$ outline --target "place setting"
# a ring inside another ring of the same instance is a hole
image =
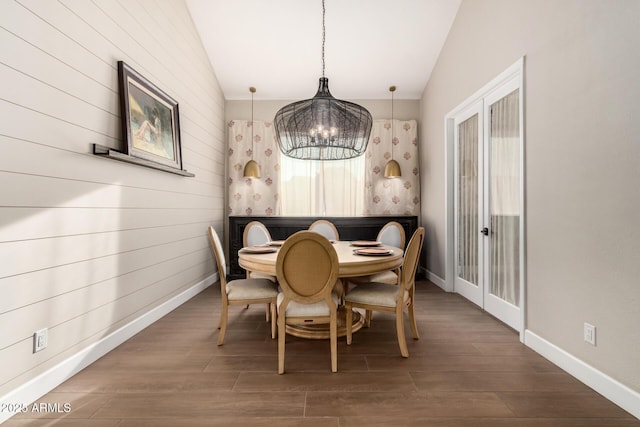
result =
[[[259,254],[272,253],[277,251],[278,250],[278,246],[270,245],[271,244],[267,244],[263,245],[256,245],[252,246],[244,247],[239,251],[245,253]]]
[[[361,240],[351,241],[351,245],[357,247],[378,247],[382,245],[383,244],[379,241]]]
[[[361,248],[353,249],[353,253],[357,255],[370,256],[387,256],[393,254],[393,250],[388,248],[382,247],[359,247]]]

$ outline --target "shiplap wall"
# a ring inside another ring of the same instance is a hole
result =
[[[2,0],[0,10],[0,396],[22,384],[214,273],[206,228],[211,223],[222,233],[224,210],[224,99],[184,2],[177,0]],[[183,164],[196,178],[188,178],[91,155],[92,142],[122,150],[123,144],[120,128],[117,60],[123,60],[179,102]],[[49,347],[33,355],[32,334],[42,328],[49,328]]]

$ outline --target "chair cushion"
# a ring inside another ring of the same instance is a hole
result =
[[[371,276],[371,282],[380,283],[384,283],[393,285],[397,285],[398,281],[398,277],[396,273],[392,271],[387,271],[378,273]]]
[[[396,297],[400,287],[396,285],[391,285],[383,283],[369,283],[367,284],[359,285],[349,292],[344,298],[344,300],[358,304],[363,304],[390,307],[396,307]],[[404,294],[404,301],[406,302],[409,298],[409,293],[405,289]]]
[[[370,282],[391,284],[395,285],[398,281],[398,277],[396,273],[392,271],[384,271],[386,272],[377,273],[372,275],[349,278],[349,282],[350,281],[356,284],[371,283]]]
[[[227,296],[229,300],[259,299],[276,297],[278,293],[277,286],[275,283],[267,279],[237,279],[227,283],[226,288]]]
[[[293,317],[305,317],[326,316],[330,316],[330,310],[325,300],[310,304],[304,304],[293,301],[289,301],[286,311],[286,316]],[[278,311],[284,298],[284,293],[278,293],[277,302]],[[332,299],[337,306],[339,301],[337,296],[332,292]]]
[[[254,279],[267,279],[273,282],[275,282],[277,277],[257,272],[249,272],[249,278]]]

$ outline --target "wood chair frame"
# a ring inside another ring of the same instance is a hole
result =
[[[415,276],[424,239],[424,227],[419,227],[414,233],[408,245],[404,255],[404,260],[400,270],[398,285],[379,284],[379,286],[393,287],[397,289],[395,297],[395,306],[377,305],[367,304],[355,302],[350,299],[355,292],[348,294],[344,297],[346,312],[346,341],[349,346],[352,341],[352,312],[353,308],[361,308],[366,310],[366,318],[371,319],[370,311],[381,311],[394,313],[396,317],[396,328],[399,347],[402,357],[409,357],[404,330],[404,322],[403,313],[406,308],[408,312],[410,325],[414,339],[419,339],[419,334],[417,328],[414,309],[415,299]],[[366,292],[367,283],[358,287],[358,292]],[[408,297],[404,297],[407,293]]]
[[[271,337],[275,340],[276,330],[276,312],[277,290],[275,283],[271,282],[267,279],[240,279],[228,282],[226,279],[226,263],[220,240],[214,228],[209,225],[208,230],[209,239],[211,243],[218,270],[219,276],[221,299],[222,306],[221,307],[220,322],[218,327],[220,330],[217,345],[223,345],[228,321],[228,307],[231,305],[244,305],[247,307],[252,304],[260,304],[264,303],[268,306],[266,320],[271,322]],[[249,281],[255,283],[263,283],[265,287],[272,287],[276,292],[272,297],[264,298],[255,298],[247,299],[229,300],[227,292],[227,285],[241,281]]]
[[[328,323],[330,327],[331,371],[337,373],[337,306],[332,297],[332,290],[338,276],[339,261],[336,251],[332,244],[323,236],[318,233],[310,231],[300,231],[288,238],[280,249],[277,259],[276,268],[278,281],[282,290],[278,307],[278,374],[284,374],[286,325]],[[325,301],[330,315],[317,315],[287,316],[287,308],[290,303],[305,304],[314,304]]]

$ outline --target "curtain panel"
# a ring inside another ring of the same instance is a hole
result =
[[[417,124],[416,120],[386,120],[374,120],[371,136],[365,155],[365,215],[419,215],[420,207],[420,187]],[[398,178],[384,178],[384,172],[385,164],[392,158],[398,162],[401,168],[402,176]]]
[[[228,123],[228,180],[229,190],[228,194],[229,202],[228,211],[229,215],[268,216],[280,214],[280,198],[279,194],[280,180],[280,152],[275,137],[273,126],[271,122],[243,120],[233,120]],[[261,178],[243,178],[244,165],[252,158],[260,165]]]

